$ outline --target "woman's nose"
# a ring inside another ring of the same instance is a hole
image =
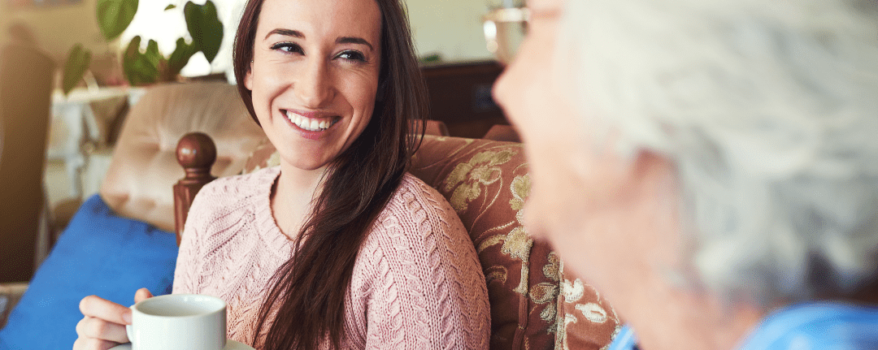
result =
[[[299,78],[295,84],[294,89],[297,96],[304,105],[303,107],[314,109],[318,109],[323,107],[331,101],[334,95],[334,88],[331,75],[327,64],[316,59],[310,61],[303,70],[299,71]]]

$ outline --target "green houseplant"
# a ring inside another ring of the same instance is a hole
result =
[[[219,50],[223,36],[223,26],[218,17],[216,7],[212,1],[208,0],[203,6],[187,1],[182,10],[186,21],[187,29],[192,39],[190,44],[182,37],[177,40],[175,50],[167,57],[162,55],[155,40],[149,39],[145,50],[140,49],[143,39],[136,35],[127,45],[121,56],[123,74],[131,85],[141,85],[164,81],[173,81],[193,55],[199,52],[203,53],[208,62],[213,62]],[[96,8],[98,25],[101,33],[107,41],[117,38],[125,31],[135,16],[139,5],[139,0],[98,0]],[[70,51],[64,67],[62,89],[65,94],[69,93],[79,82],[91,64],[91,52],[77,43]],[[177,5],[171,4],[164,9],[168,11],[177,9]]]

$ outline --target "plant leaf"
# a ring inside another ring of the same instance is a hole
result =
[[[176,5],[172,4],[170,4],[163,10],[166,11],[176,8]]]
[[[123,71],[131,85],[135,86],[153,83],[157,81],[159,74],[159,67],[163,59],[158,51],[158,47],[154,40],[150,40],[145,54],[140,51],[140,46],[141,40],[140,36],[134,36],[125,51],[123,58]]]
[[[203,5],[198,5],[188,1],[184,7],[184,15],[186,19],[188,31],[193,39],[193,43],[199,50],[203,52],[206,59],[212,63],[218,52],[222,42],[223,36],[223,27],[221,22],[218,17],[216,8],[213,2],[209,0]]]
[[[106,40],[111,40],[119,36],[129,25],[133,19],[137,11],[139,0],[97,0],[97,18],[100,30]]]
[[[154,40],[150,39],[148,43],[146,52],[145,53],[146,59],[150,62],[156,65],[163,57],[159,50],[157,42]]]
[[[62,89],[64,94],[67,95],[79,82],[90,66],[91,60],[91,52],[83,47],[81,44],[76,44],[70,51],[64,67]]]
[[[135,36],[129,43],[123,55],[122,64],[123,72],[126,78],[132,86],[142,85],[143,79],[135,67],[136,62],[139,60],[141,55],[140,48],[141,36]]]
[[[168,60],[168,74],[174,76],[178,75],[181,70],[185,67],[192,56],[199,51],[195,44],[187,44],[183,38],[179,38],[176,42],[176,46],[174,51],[170,56]]]

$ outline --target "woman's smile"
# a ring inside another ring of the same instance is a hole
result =
[[[285,116],[292,126],[300,131],[303,137],[310,139],[317,139],[338,122],[342,116],[333,115],[328,113],[314,112],[291,109],[281,109],[281,113]]]

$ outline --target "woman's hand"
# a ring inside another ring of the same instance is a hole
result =
[[[73,350],[107,350],[121,343],[129,342],[126,331],[125,326],[131,324],[132,313],[129,308],[93,295],[83,298],[79,305],[84,317],[76,326],[78,337],[73,346]],[[135,294],[135,303],[152,297],[151,292],[145,288],[141,288]]]

